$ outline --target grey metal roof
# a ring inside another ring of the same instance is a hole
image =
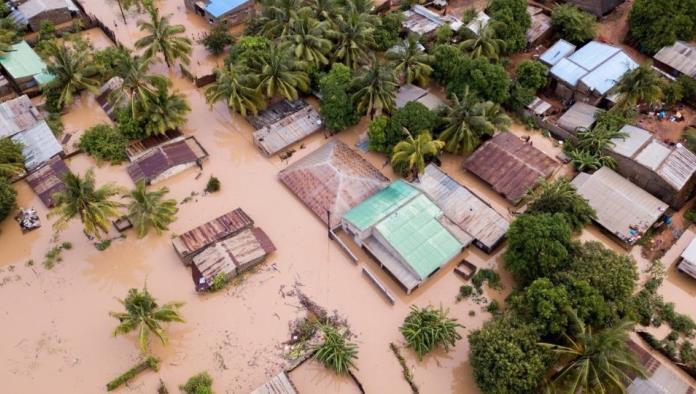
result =
[[[36,109],[27,95],[22,96],[0,103],[0,138],[12,136],[35,125],[44,119],[41,113]]]
[[[573,106],[566,111],[557,121],[559,127],[574,133],[579,128],[589,129],[595,122],[596,115],[599,110],[597,107],[581,102],[576,102]]]
[[[652,134],[641,128],[630,125],[626,125],[621,128],[620,132],[626,134],[625,138],[620,138],[622,137],[612,139],[611,142],[613,144],[612,151],[625,157],[631,158],[652,138]]]
[[[696,154],[680,144],[677,144],[672,150],[670,154],[658,169],[657,172],[660,176],[677,190],[681,190],[696,172]]]
[[[527,8],[527,12],[530,16],[531,20],[531,24],[530,28],[526,31],[526,38],[528,42],[533,43],[545,34],[551,27],[551,17],[543,13],[541,9],[537,7],[529,6]]]
[[[559,40],[542,54],[539,59],[542,62],[550,66],[557,64],[560,60],[575,52],[576,46],[562,39]]]
[[[253,134],[254,143],[266,154],[270,156],[316,132],[323,128],[323,123],[319,114],[313,107],[302,100],[292,102],[284,101],[272,106],[250,119],[251,124],[257,129]]]
[[[77,7],[69,0],[28,0],[28,1],[18,6],[18,10],[22,15],[22,16],[28,20],[37,16],[44,12],[62,9],[67,9],[70,11],[76,11]]]
[[[670,154],[671,150],[666,144],[654,139],[641,150],[635,158],[636,162],[637,162],[650,169],[655,171]]]
[[[28,170],[32,170],[53,157],[63,152],[62,147],[45,121],[41,122],[26,130],[13,136],[12,140],[23,145],[22,151],[25,161],[25,166]]]
[[[634,244],[643,232],[649,228],[669,208],[666,204],[607,167],[603,167],[592,174],[580,173],[572,182],[579,194],[583,196],[595,210],[597,214],[597,221],[600,225],[625,242],[630,245]],[[631,231],[632,227],[637,231]]]
[[[466,26],[470,31],[479,36],[481,30],[488,24],[490,18],[484,11],[479,11],[477,14]]]
[[[454,31],[458,31],[463,25],[462,21],[451,15],[440,15],[420,5],[415,5],[410,9],[403,12],[404,19],[403,23],[403,27],[410,31],[420,34],[427,34],[432,32],[441,26],[448,24]]]
[[[681,258],[682,258],[690,263],[696,263],[696,238],[694,238],[685,249],[681,254]]]
[[[539,115],[543,115],[546,111],[552,107],[552,105],[544,100],[538,97],[535,97],[533,101],[530,103],[526,105],[526,108],[532,111],[534,114]]]
[[[429,92],[422,88],[412,84],[408,84],[399,87],[395,97],[395,103],[397,108],[401,108],[405,106],[408,102],[415,101],[425,96]]]
[[[664,47],[654,55],[654,59],[673,68],[674,69],[684,74],[693,78],[696,78],[696,47],[692,44],[682,41],[676,41],[673,45]]]
[[[285,372],[280,372],[265,383],[261,386],[251,392],[250,394],[298,394],[293,384]]]

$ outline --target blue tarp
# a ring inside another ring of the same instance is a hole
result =
[[[205,9],[209,13],[214,17],[219,17],[225,14],[246,3],[249,0],[211,0],[211,2],[207,5]]]

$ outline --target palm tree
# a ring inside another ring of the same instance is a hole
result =
[[[571,313],[574,317],[578,328],[578,333],[572,338],[567,334],[562,334],[567,345],[544,343],[539,344],[560,358],[559,363],[555,368],[551,381],[551,386],[562,391],[573,394],[578,393],[599,393],[626,392],[625,382],[631,380],[630,375],[636,375],[645,379],[645,372],[640,364],[636,360],[628,345],[629,334],[635,324],[631,322],[620,322],[614,326],[595,332]]]
[[[21,172],[24,168],[24,160],[22,152],[22,146],[9,138],[0,138],[0,177],[10,177]]]
[[[386,53],[386,58],[393,62],[394,70],[401,80],[408,84],[415,82],[422,86],[428,85],[433,68],[429,65],[432,61],[432,57],[424,52],[423,48],[414,35],[410,35],[402,45]]]
[[[168,67],[170,67],[177,58],[186,64],[189,64],[189,59],[192,49],[192,42],[189,38],[180,35],[186,31],[184,25],[171,25],[167,16],[160,17],[158,9],[154,7],[149,7],[150,21],[138,21],[138,26],[140,30],[148,34],[135,42],[135,47],[139,49],[145,48],[144,57],[151,58],[161,52]]]
[[[425,355],[439,346],[443,346],[445,351],[454,346],[457,340],[462,339],[461,335],[457,332],[457,328],[462,327],[455,318],[450,318],[447,311],[441,308],[437,309],[431,306],[422,308],[412,305],[411,310],[400,329],[409,347],[415,350],[419,360]]]
[[[71,105],[73,101],[76,93],[82,90],[88,90],[92,92],[96,92],[99,85],[98,80],[94,77],[97,73],[97,69],[93,64],[92,59],[89,53],[85,51],[78,51],[67,45],[54,45],[50,51],[50,59],[46,70],[55,77],[48,85],[48,88],[58,93],[58,99],[57,103],[60,108]]]
[[[327,324],[321,326],[324,339],[322,343],[314,347],[314,358],[326,367],[339,374],[348,374],[351,368],[355,368],[354,361],[357,357],[357,346],[348,340],[345,334],[340,333],[337,328]]]
[[[375,5],[373,0],[338,0],[344,2],[346,8],[349,12],[353,12],[357,13],[364,14],[369,17],[375,16],[370,14],[374,11]]]
[[[152,0],[117,0],[124,24],[128,24],[124,13],[132,8],[136,8],[137,11],[140,12],[144,9],[154,6],[152,4]]]
[[[662,83],[658,74],[653,71],[649,63],[646,63],[633,70],[626,72],[617,83],[614,89],[618,96],[615,108],[622,110],[631,109],[641,103],[652,105],[658,104],[663,96]]]
[[[309,78],[306,72],[304,71],[301,63],[296,61],[285,46],[274,46],[268,51],[250,60],[250,66],[259,83],[258,89],[268,98],[273,98],[278,94],[289,100],[296,100],[298,97],[298,90],[305,91],[309,90]]]
[[[216,82],[211,85],[205,92],[207,101],[211,104],[220,101],[224,100],[231,111],[237,112],[244,117],[250,114],[256,115],[264,107],[266,103],[262,94],[253,86],[258,86],[258,78],[241,69],[241,65],[236,65],[232,64],[222,69],[216,69]]]
[[[312,16],[312,10],[308,8],[303,8],[298,12],[291,22],[288,30],[286,34],[283,38],[287,42],[289,49],[294,55],[296,59],[318,67],[328,64],[329,61],[326,55],[331,49],[332,45],[331,41],[324,37],[328,23],[320,22]]]
[[[483,57],[494,60],[498,60],[505,47],[505,41],[501,39],[497,38],[495,30],[494,23],[489,23],[479,29],[479,34],[469,39],[463,41],[460,45],[461,49],[469,53],[472,58]]]
[[[176,200],[163,198],[169,192],[168,188],[164,187],[154,191],[148,191],[144,182],[141,181],[136,184],[136,188],[132,190],[128,197],[132,200],[128,206],[128,217],[133,224],[140,238],[144,237],[147,233],[150,227],[154,228],[158,235],[167,230],[169,224],[176,220],[176,214],[178,210],[176,206]]]
[[[340,15],[335,19],[336,27],[334,51],[334,58],[353,69],[357,69],[368,60],[368,55],[370,48],[376,45],[373,35],[375,28],[373,23],[368,15],[354,12],[351,12],[346,15]]]
[[[122,188],[110,183],[98,188],[96,187],[93,169],[89,169],[83,178],[70,172],[67,173],[64,179],[65,189],[54,194],[53,198],[55,205],[48,217],[58,217],[53,227],[58,230],[65,227],[70,220],[78,216],[83,224],[85,234],[90,237],[94,236],[98,238],[108,233],[111,224],[109,219],[120,216],[118,209],[124,205],[112,199],[123,192]]]
[[[310,8],[313,13],[315,18],[320,21],[327,21],[333,24],[333,20],[338,13],[338,9],[337,4],[335,0],[305,0],[304,2],[305,6]]]
[[[489,101],[481,102],[466,87],[461,98],[452,95],[453,106],[448,108],[444,121],[447,126],[439,138],[446,143],[445,150],[451,153],[464,154],[471,152],[479,145],[483,136],[492,136],[496,130],[507,131],[511,124],[511,120],[497,104]]]
[[[146,136],[163,134],[170,130],[176,129],[186,123],[187,118],[186,115],[190,112],[190,108],[186,100],[185,96],[176,91],[170,92],[169,87],[165,85],[157,88],[156,94],[152,97],[147,109],[141,107],[140,110],[143,115],[141,117],[145,122],[144,130]]]
[[[113,332],[114,336],[125,334],[137,330],[138,334],[138,344],[142,353],[145,354],[149,352],[149,341],[151,333],[156,335],[165,346],[168,342],[168,338],[162,327],[162,323],[179,322],[185,322],[178,309],[185,304],[181,302],[174,302],[165,304],[160,306],[155,299],[148,291],[146,287],[142,291],[133,288],[129,290],[125,300],[119,300],[126,310],[125,312],[110,312],[110,316],[119,320],[119,324]]]
[[[395,97],[398,86],[393,69],[387,66],[380,64],[374,57],[371,66],[364,71],[354,82],[357,89],[353,96],[353,100],[356,104],[356,108],[359,113],[365,113],[369,114],[371,118],[384,112],[392,112],[395,108]]]
[[[157,89],[168,84],[166,77],[156,74],[149,74],[149,68],[151,64],[151,58],[141,57],[136,56],[130,57],[125,61],[118,65],[123,71],[121,88],[112,90],[110,99],[114,104],[129,103],[132,118],[137,119],[141,108],[147,110],[153,98],[157,93]]]
[[[400,142],[393,148],[393,153],[391,157],[392,166],[400,170],[405,174],[411,174],[414,178],[423,172],[428,161],[438,155],[441,150],[444,146],[444,142],[437,140],[433,140],[429,132],[423,131],[414,139],[410,132],[404,128],[404,130],[407,135],[407,139]]]
[[[285,35],[294,19],[297,15],[296,12],[302,8],[302,0],[259,0],[262,6],[262,10],[260,18],[261,34],[270,39],[274,39]]]
[[[554,181],[549,181],[545,179],[540,180],[537,187],[528,191],[525,196],[526,200],[530,201],[526,210],[527,213],[563,213],[568,222],[574,230],[579,231],[587,224],[596,218],[596,213],[585,198],[577,192],[577,190],[566,178],[560,178]]]

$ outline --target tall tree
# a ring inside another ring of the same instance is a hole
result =
[[[153,6],[152,0],[117,0],[124,24],[127,24],[125,13],[131,9],[134,8],[139,12],[143,11],[142,10]]]
[[[148,191],[145,183],[141,181],[136,184],[136,188],[131,191],[128,197],[131,201],[128,206],[128,215],[136,230],[138,237],[143,238],[147,233],[151,227],[159,234],[168,229],[168,225],[176,220],[176,214],[178,210],[176,206],[176,200],[172,199],[165,199],[165,195],[169,192],[168,188],[164,187],[154,191]]]
[[[170,130],[174,130],[186,123],[187,115],[191,110],[184,95],[176,91],[172,92],[167,85],[157,87],[156,94],[152,97],[147,109],[141,107],[141,118],[144,123],[144,131],[146,136],[163,134]]]
[[[292,20],[286,33],[283,38],[288,44],[290,50],[294,55],[297,60],[319,67],[328,64],[329,61],[327,55],[330,52],[332,45],[331,41],[325,37],[328,26],[328,22],[321,22],[314,18],[312,9],[307,8],[303,8],[296,13],[296,17]]]
[[[149,350],[150,336],[153,334],[158,337],[163,344],[167,344],[168,338],[162,326],[162,323],[178,322],[185,322],[178,310],[185,304],[181,302],[172,302],[160,306],[155,299],[148,291],[146,287],[142,291],[137,289],[130,289],[126,298],[120,301],[125,308],[125,312],[111,312],[109,315],[119,320],[119,324],[112,334],[115,336],[126,334],[137,330],[138,336],[138,344],[140,349],[143,354],[147,354]]]
[[[21,172],[24,168],[24,158],[22,152],[22,146],[11,139],[6,137],[0,139],[0,178],[5,177],[10,177]]]
[[[145,49],[144,56],[151,58],[161,52],[168,67],[171,67],[177,59],[181,60],[184,64],[189,64],[189,58],[192,51],[192,41],[188,38],[182,35],[186,30],[183,25],[171,25],[168,15],[160,17],[158,9],[154,6],[149,8],[150,21],[138,21],[138,25],[139,29],[147,34],[135,42],[135,47],[139,49]]]
[[[243,116],[250,114],[256,115],[266,104],[262,93],[256,88],[258,85],[258,77],[251,75],[240,65],[232,64],[221,69],[216,69],[216,80],[206,91],[206,98],[209,104],[224,100],[231,111],[236,112]]]
[[[262,7],[260,19],[261,33],[266,37],[270,39],[274,39],[286,34],[294,18],[297,16],[296,11],[302,8],[302,0],[259,0]]]
[[[99,83],[95,77],[98,71],[93,65],[91,56],[88,52],[75,50],[70,45],[54,45],[50,51],[50,59],[46,70],[55,77],[48,85],[48,89],[53,91],[58,94],[57,104],[61,108],[71,105],[74,100],[75,94],[82,90],[97,91]]]
[[[401,80],[407,84],[415,82],[422,86],[426,86],[434,69],[430,65],[432,62],[432,57],[425,52],[424,49],[415,36],[410,35],[402,44],[391,50],[386,53],[386,58],[393,63],[394,70]]]
[[[627,72],[622,76],[614,88],[618,96],[616,108],[625,110],[632,109],[638,104],[644,103],[651,105],[658,104],[663,95],[662,88],[662,83],[658,74],[654,71],[649,63],[644,63],[637,68]]]
[[[141,109],[147,110],[157,93],[158,87],[162,87],[168,84],[166,77],[156,74],[149,74],[149,68],[151,64],[151,58],[134,56],[135,57],[129,57],[119,62],[118,68],[122,71],[122,86],[118,89],[113,89],[109,98],[113,103],[119,105],[127,102],[130,109],[131,117],[135,119],[139,118]]]
[[[392,113],[396,106],[395,101],[396,91],[398,87],[393,69],[381,63],[374,57],[371,66],[355,79],[354,85],[357,89],[353,96],[353,100],[356,104],[358,113],[365,113],[369,114],[371,118],[384,112]]]
[[[596,218],[596,213],[585,198],[579,194],[573,185],[566,178],[561,178],[554,181],[542,180],[536,188],[528,192],[526,197],[530,202],[526,211],[529,213],[561,213],[566,217],[567,221],[575,231],[579,231],[586,225]]]
[[[594,16],[577,8],[577,7],[571,4],[559,4],[553,8],[551,22],[560,37],[574,44],[583,44],[593,39],[596,34],[596,21]]]
[[[350,96],[350,85],[353,77],[350,69],[346,66],[340,63],[334,63],[328,73],[321,78],[319,83],[321,96],[320,107],[321,116],[324,121],[326,128],[335,133],[355,124],[360,120]]]
[[[460,44],[460,48],[469,54],[473,58],[483,57],[489,59],[497,61],[501,53],[503,53],[505,48],[505,41],[498,38],[495,28],[495,24],[491,22],[480,28],[479,34],[465,40]]]
[[[54,194],[55,206],[49,214],[49,217],[57,217],[53,227],[59,230],[64,227],[72,218],[79,217],[82,222],[85,233],[89,236],[94,236],[98,238],[107,234],[111,225],[110,220],[119,216],[119,209],[124,205],[113,198],[122,193],[123,189],[111,183],[96,188],[93,169],[89,169],[83,178],[70,172],[64,178],[65,189]]]
[[[391,159],[392,166],[415,178],[424,171],[428,161],[436,157],[444,146],[444,142],[437,140],[433,140],[429,132],[423,131],[414,139],[409,130],[404,130],[408,135],[406,139],[400,142],[394,147]]]
[[[496,130],[506,131],[511,124],[511,120],[498,105],[490,101],[480,102],[466,87],[460,99],[457,95],[452,96],[453,106],[448,109],[444,120],[446,127],[439,138],[446,143],[445,148],[448,152],[459,154],[465,154],[473,151],[480,144],[482,136],[492,136]]]
[[[357,69],[369,59],[368,55],[370,48],[376,45],[373,35],[375,28],[372,20],[369,15],[355,12],[349,12],[348,14],[339,16],[336,20],[336,35],[334,49],[334,58],[353,69]]]
[[[249,63],[253,73],[258,79],[259,84],[258,89],[268,98],[272,98],[279,95],[289,100],[296,100],[298,97],[298,90],[303,91],[309,91],[309,78],[303,67],[303,64],[294,59],[286,46],[277,47],[273,46],[270,50],[251,59]]]

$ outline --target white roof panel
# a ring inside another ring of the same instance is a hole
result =
[[[683,259],[691,263],[696,263],[696,238],[694,238],[685,249],[682,253],[681,256]]]
[[[612,151],[625,157],[632,158],[653,136],[647,131],[638,127],[630,125],[626,125],[619,131],[628,135],[624,138],[617,138],[610,140],[614,144]]]
[[[576,86],[578,81],[589,71],[572,62],[566,58],[562,59],[552,67],[550,71],[552,75],[565,82],[572,86]]]
[[[616,47],[595,41],[591,41],[568,57],[572,61],[587,70],[592,70],[621,50]]]
[[[582,83],[586,85],[590,90],[595,91],[602,95],[608,92],[621,78],[625,73],[638,67],[638,64],[626,54],[620,51],[599,66],[581,79]]]
[[[671,149],[667,146],[659,141],[653,139],[635,158],[637,162],[650,169],[655,171],[669,155],[671,153]]]

